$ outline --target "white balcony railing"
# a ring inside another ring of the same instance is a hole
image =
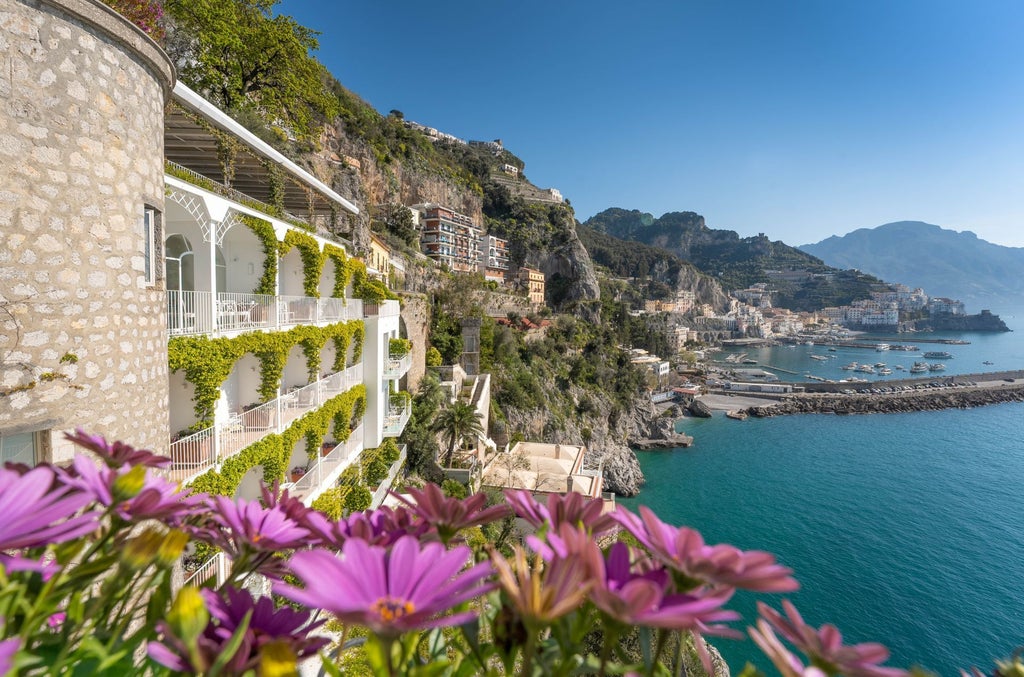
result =
[[[222,552],[218,552],[212,557],[204,563],[194,572],[185,579],[184,586],[190,586],[200,587],[209,580],[214,579],[217,586],[221,586],[226,580],[228,572],[228,561]]]
[[[401,445],[399,458],[393,463],[386,478],[381,483],[371,498],[371,509],[376,509],[382,505],[399,472],[405,464],[407,457],[407,449],[406,445]]]
[[[389,406],[384,420],[383,433],[383,437],[396,437],[400,435],[404,429],[411,415],[411,401],[403,395],[392,395],[389,399]]]
[[[172,463],[167,475],[172,479],[184,482],[208,470],[224,459],[257,442],[272,433],[280,433],[295,420],[304,414],[323,405],[327,400],[362,383],[363,369],[361,363],[305,386],[299,387],[268,402],[226,418],[213,427],[207,428],[170,444],[170,456]]]
[[[390,355],[385,364],[383,377],[387,379],[396,379],[400,378],[408,372],[412,363],[412,357],[411,352],[407,352],[403,355],[395,356]]]
[[[167,317],[169,334],[174,335],[210,334],[257,329],[271,329],[302,324],[314,324],[363,319],[363,304],[361,299],[321,298],[294,296],[277,296],[242,293],[217,293],[198,291],[167,291]]]
[[[383,317],[400,316],[400,306],[398,300],[385,300],[378,303],[364,303],[363,307],[365,316],[370,317],[374,316]]]
[[[337,445],[327,454],[317,459],[313,465],[307,469],[306,473],[289,487],[289,493],[301,499],[306,500],[320,493],[326,483],[333,482],[340,475],[340,471],[349,465],[357,458],[363,447],[363,425],[352,431],[346,441]]]

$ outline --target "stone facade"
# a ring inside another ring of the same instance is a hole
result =
[[[72,453],[60,432],[79,427],[166,453],[168,442],[168,385],[162,245],[159,224],[164,202],[163,171],[163,112],[174,71],[165,54],[139,30],[95,0],[0,0],[0,323],[0,436],[37,431],[42,460],[64,460]],[[145,209],[153,213],[150,238],[145,237]]]

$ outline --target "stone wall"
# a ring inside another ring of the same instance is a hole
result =
[[[0,0],[0,219],[0,435],[39,431],[45,459],[65,460],[71,452],[60,433],[78,426],[166,453],[168,442],[168,384],[162,249],[158,217],[152,259],[157,280],[146,283],[143,228],[144,208],[163,212],[163,109],[173,81],[173,69],[165,54],[139,30],[95,0]]]
[[[429,312],[429,305],[427,297],[421,294],[407,293],[401,293],[402,308],[401,312],[402,328],[402,337],[410,339],[412,343],[412,364],[406,376],[405,388],[414,395],[425,372],[425,355],[428,348]]]

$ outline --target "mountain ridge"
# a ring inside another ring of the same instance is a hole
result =
[[[985,303],[1005,298],[1024,295],[1024,248],[1007,247],[983,240],[970,230],[958,231],[919,221],[897,221],[870,228],[861,228],[841,236],[834,235],[816,243],[800,245],[799,250],[818,257],[829,265],[846,268],[855,268],[890,281],[923,288],[929,295],[957,298],[968,302]]]

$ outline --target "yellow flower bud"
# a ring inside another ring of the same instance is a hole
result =
[[[179,591],[167,615],[167,621],[173,634],[183,641],[187,646],[192,646],[206,627],[209,621],[209,614],[204,601],[198,589],[192,586],[186,586]]]
[[[139,570],[144,569],[154,562],[157,558],[165,539],[165,534],[161,529],[150,528],[127,541],[122,550],[120,556],[121,561],[131,569]]]
[[[114,482],[112,489],[113,496],[116,502],[126,501],[137,496],[145,485],[146,473],[146,467],[142,466],[134,466],[126,473],[117,477]]]
[[[189,541],[188,535],[183,532],[176,530],[171,530],[165,535],[157,553],[157,560],[159,565],[164,566],[171,566],[180,558],[185,547]]]

